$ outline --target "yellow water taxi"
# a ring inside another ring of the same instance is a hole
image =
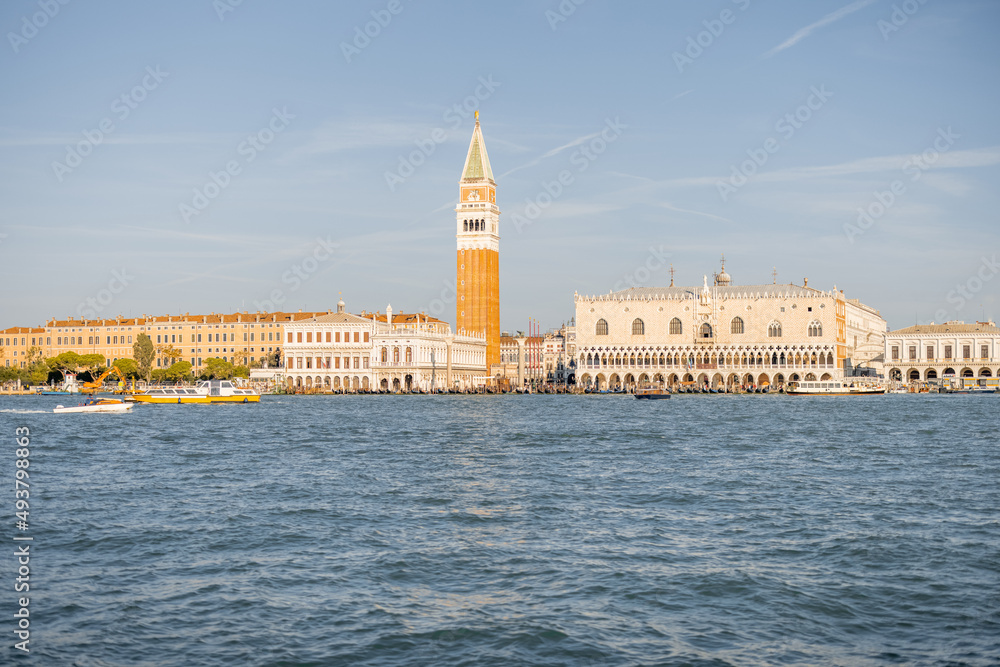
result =
[[[226,403],[259,403],[260,395],[256,390],[236,387],[232,382],[224,380],[209,380],[200,382],[196,387],[154,387],[132,396],[133,401],[142,403],[165,404],[186,404],[190,403],[201,404]]]

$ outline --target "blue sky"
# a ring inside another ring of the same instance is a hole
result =
[[[351,310],[425,310],[454,323],[454,205],[477,106],[498,187],[501,222],[501,325],[522,330],[531,316],[549,328],[573,317],[573,291],[591,295],[627,285],[668,285],[671,262],[679,284],[701,284],[724,252],[735,284],[790,282],[840,290],[881,310],[892,328],[933,320],[998,317],[1000,114],[1000,3],[991,0],[606,2],[554,0],[495,3],[184,0],[168,3],[13,0],[0,7],[0,146],[0,327],[39,324],[50,317],[334,308],[340,292]]]

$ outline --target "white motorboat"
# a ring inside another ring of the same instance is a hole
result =
[[[86,413],[90,412],[107,413],[117,413],[128,412],[133,408],[132,404],[116,399],[109,399],[99,398],[89,400],[76,406],[65,407],[60,405],[53,409],[53,413]]]

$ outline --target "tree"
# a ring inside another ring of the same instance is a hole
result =
[[[233,367],[233,376],[248,379],[250,376],[250,372],[249,368],[245,365],[241,365]]]
[[[160,354],[165,360],[165,365],[170,366],[177,362],[182,356],[182,351],[176,348],[171,344],[160,348]]]
[[[189,361],[180,361],[173,364],[163,372],[166,379],[174,381],[181,381],[190,378],[192,366]]]
[[[140,378],[140,375],[138,367],[135,361],[129,358],[122,358],[115,361],[114,364],[124,376],[124,379]]]
[[[69,351],[60,354],[47,360],[47,364],[52,371],[60,373],[64,375],[68,372],[76,373],[81,364],[81,356],[75,352]]]
[[[152,364],[155,354],[154,346],[149,336],[143,333],[139,333],[133,346],[133,356],[138,368],[140,376],[145,377],[148,382],[151,378]]]
[[[47,382],[50,371],[49,365],[44,360],[40,358],[29,364],[27,368],[21,370],[21,376],[22,384],[33,385],[41,385]]]
[[[206,379],[230,379],[233,375],[234,369],[232,364],[219,358],[208,358],[205,362],[205,366],[201,376]]]
[[[92,380],[96,380],[106,366],[106,358],[100,354],[95,353],[89,354],[81,355],[79,359],[79,366],[89,373]]]

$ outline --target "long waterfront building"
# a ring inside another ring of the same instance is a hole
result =
[[[841,290],[820,291],[805,284],[734,285],[723,267],[710,286],[706,277],[701,287],[643,287],[595,296],[575,295],[578,384],[602,389],[660,383],[673,386],[685,382],[718,387],[779,385],[789,381],[839,379],[859,365],[881,369],[886,323],[878,311],[855,300],[848,300]]]

